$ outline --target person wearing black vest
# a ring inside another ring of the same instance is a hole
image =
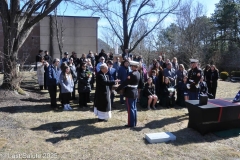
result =
[[[126,97],[126,103],[128,111],[128,124],[124,126],[127,127],[135,127],[137,123],[137,109],[136,105],[138,94],[138,86],[140,79],[140,74],[138,71],[139,62],[133,61],[129,61],[130,64],[132,72],[128,75],[126,80],[122,83],[121,84],[116,90],[118,92],[124,88],[125,88],[124,91],[123,95]]]

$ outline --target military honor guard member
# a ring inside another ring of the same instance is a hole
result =
[[[124,126],[127,127],[135,127],[137,123],[137,109],[136,105],[138,94],[138,86],[140,78],[140,73],[138,72],[139,62],[133,61],[129,61],[131,68],[132,72],[130,72],[126,80],[123,82],[121,84],[116,90],[118,92],[122,89],[124,88],[124,91],[123,96],[126,97],[126,102],[128,114],[128,124]]]
[[[198,100],[199,87],[199,83],[202,76],[202,71],[197,67],[198,65],[198,60],[196,59],[190,59],[191,64],[191,68],[188,72],[188,81],[187,79],[188,86],[187,84],[189,91],[189,100]]]

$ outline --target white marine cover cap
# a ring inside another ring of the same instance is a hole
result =
[[[189,59],[191,63],[198,63],[198,60],[196,59]]]
[[[129,61],[130,65],[135,66],[139,66],[141,64],[139,62],[135,61]]]

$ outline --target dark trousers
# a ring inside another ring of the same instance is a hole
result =
[[[87,95],[86,98],[87,103],[90,103],[90,92],[86,92]]]
[[[80,92],[79,95],[79,105],[80,107],[85,106],[87,106],[87,104],[89,92]]]
[[[111,93],[111,106],[113,106],[113,102],[115,97],[114,93]]]
[[[138,100],[131,98],[126,98],[126,102],[128,114],[128,125],[129,127],[133,127],[136,126],[137,122],[137,112],[136,101]]]
[[[75,99],[76,98],[75,95],[75,84],[74,82],[73,91],[71,94],[71,99]]]
[[[92,73],[92,78],[90,84],[91,84],[91,88],[94,88],[95,79],[95,75],[93,74]]]
[[[61,93],[62,97],[62,103],[63,105],[68,104],[70,103],[71,95],[70,91],[69,93]]]
[[[212,94],[213,95],[213,99],[215,99],[217,87],[209,87],[208,89],[208,93]]]
[[[60,84],[58,85],[59,89],[59,101],[62,101],[61,89],[61,85]]]
[[[185,96],[183,91],[178,90],[177,93],[177,97],[176,104],[182,107],[185,107],[185,100],[184,96]]]
[[[189,91],[189,100],[198,100],[198,91],[195,92]]]
[[[40,87],[40,90],[43,90],[43,85],[38,86]]]
[[[161,105],[164,107],[174,107],[175,105],[175,96],[173,95],[171,96],[165,95],[163,93],[161,101]]]
[[[46,74],[46,70],[44,73],[44,89],[47,90],[48,89],[46,83],[46,79],[47,75]]]
[[[120,102],[123,103],[124,103],[124,97],[121,93],[120,95]]]
[[[48,90],[50,95],[51,103],[51,107],[56,108],[57,106],[56,100],[57,86],[56,85],[54,86],[48,86]]]

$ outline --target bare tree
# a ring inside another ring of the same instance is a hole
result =
[[[62,0],[37,0],[39,1],[31,0],[27,1],[13,0],[0,0],[0,14],[2,21],[4,44],[4,79],[3,83],[2,88],[15,89],[19,87],[18,81],[16,81],[17,77],[17,73],[16,69],[17,63],[17,58],[18,52],[20,48],[34,27],[37,23],[51,12],[60,4]]]
[[[180,12],[177,16],[177,24],[179,31],[177,43],[178,43],[178,53],[180,52],[184,54],[188,62],[188,58],[197,58],[202,59],[201,54],[202,52],[201,45],[203,37],[201,35],[202,30],[203,30],[206,25],[204,20],[200,18],[203,14],[203,6],[201,3],[197,3],[195,6],[192,1],[188,1],[180,6]]]
[[[122,46],[122,51],[127,48],[128,48],[130,52],[136,48],[138,44],[162,22],[168,15],[173,13],[177,8],[181,0],[175,0],[169,1],[161,0],[157,1],[149,0],[122,0],[118,1],[114,0],[92,0],[92,4],[83,6],[85,9],[89,9],[93,11],[93,14],[95,14],[105,18],[109,24],[111,29],[113,30]],[[137,22],[144,19],[146,24],[147,28],[134,44],[130,46],[130,40],[133,35],[133,31],[135,27]],[[78,6],[82,7],[82,3]],[[75,1],[76,5],[78,3]]]
[[[61,59],[64,51],[63,46],[64,48],[64,32],[66,28],[65,28],[63,24],[64,24],[64,15],[67,9],[67,3],[65,3],[66,5],[66,7],[62,14],[59,8],[55,8],[54,11],[54,20],[53,20],[55,31],[54,29],[56,37],[57,38],[58,46],[60,54],[60,57]]]
[[[102,34],[102,39],[106,42],[108,46],[107,51],[112,52],[114,52],[114,47],[116,46],[117,42],[117,38],[115,34],[112,30],[110,30],[107,28],[103,27],[104,30],[103,30],[101,34]]]

